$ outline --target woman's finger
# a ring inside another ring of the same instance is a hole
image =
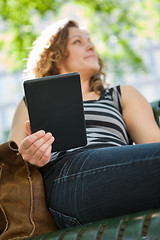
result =
[[[32,134],[30,125],[30,121],[28,119],[25,123],[26,130],[28,135],[31,135]]]
[[[46,142],[36,151],[34,155],[31,155],[33,156],[29,158],[25,156],[24,155],[24,160],[28,161],[29,162],[33,165],[35,165],[39,167],[41,167],[45,165],[50,161],[51,157],[51,151],[52,145],[51,145],[53,142],[54,141],[52,137],[51,139],[50,139]]]
[[[41,130],[25,138],[22,142],[19,148],[20,153],[24,151],[29,149],[33,144],[35,142],[39,139],[41,139],[43,136],[44,138],[45,132],[44,130]]]
[[[49,137],[49,135],[47,140],[47,135],[45,141],[44,141],[41,139],[38,141],[40,142],[41,140],[41,144],[42,142],[43,141],[43,144],[40,145],[40,143],[39,144],[38,142],[39,146],[40,147],[36,148],[38,150],[34,153],[34,157],[35,161],[40,161],[45,154],[47,150],[52,144],[54,141],[54,137]],[[30,151],[33,152],[33,149]]]
[[[29,148],[27,149],[28,153],[30,153],[34,155],[38,150],[42,152],[43,154],[45,150],[43,150],[43,144],[45,147],[45,142],[46,144],[49,140],[54,141],[54,138],[51,133],[45,133],[47,134],[43,134],[45,135],[39,138],[31,144]]]
[[[43,167],[44,166],[50,161],[51,157],[51,153],[52,145],[50,144],[49,144],[47,149],[46,147],[46,150],[39,160],[35,162],[37,163],[35,165],[39,167]]]

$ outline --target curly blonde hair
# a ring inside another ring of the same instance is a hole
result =
[[[67,58],[69,54],[67,50],[68,37],[69,33],[69,28],[74,27],[80,28],[79,27],[78,23],[72,20],[67,20],[67,23],[66,21],[64,22],[59,24],[58,29],[54,34],[52,31],[52,34],[49,39],[50,40],[45,43],[45,45],[42,50],[38,55],[38,59],[36,62],[35,66],[32,65],[34,76],[37,78],[43,77],[60,74],[59,70],[57,66],[60,63]],[[90,90],[91,91],[93,91],[97,93],[104,89],[104,85],[103,85],[105,77],[105,73],[102,71],[103,67],[103,62],[99,56],[99,62],[100,68],[98,72],[90,78],[89,84]],[[33,48],[29,58],[33,58],[33,52],[37,45],[38,41],[36,41]],[[40,36],[39,41],[39,45],[42,44],[42,40]],[[43,35],[47,34],[45,32]]]

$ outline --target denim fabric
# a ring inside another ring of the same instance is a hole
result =
[[[141,211],[146,209],[160,207],[160,143],[153,143],[149,144],[143,144],[128,146],[88,149],[83,152],[79,152],[66,161],[54,181],[50,199],[49,208],[54,219],[60,228],[71,227],[78,224],[81,224],[134,212]]]

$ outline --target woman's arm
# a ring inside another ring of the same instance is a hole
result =
[[[14,115],[14,117],[12,123],[11,129],[9,135],[8,140],[14,140],[17,144],[19,146],[23,139],[27,136],[27,132],[25,126],[25,122],[29,119],[28,114],[28,112],[25,104],[23,100],[23,98],[18,105],[18,106]]]
[[[156,122],[155,121],[152,109],[150,105],[144,97],[133,87],[123,85],[125,86],[121,86],[122,101],[123,109],[123,117],[127,127],[127,129],[131,138],[135,143],[139,144],[156,142],[160,142],[160,130]]]

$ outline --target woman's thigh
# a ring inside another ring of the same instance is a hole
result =
[[[66,161],[57,177],[54,181],[50,202],[50,209],[59,227],[69,227],[81,223],[85,223],[102,219],[116,216],[151,208],[160,207],[160,143],[155,143],[153,144],[145,144],[129,146],[103,148],[86,150],[85,152],[81,152],[70,159]]]

